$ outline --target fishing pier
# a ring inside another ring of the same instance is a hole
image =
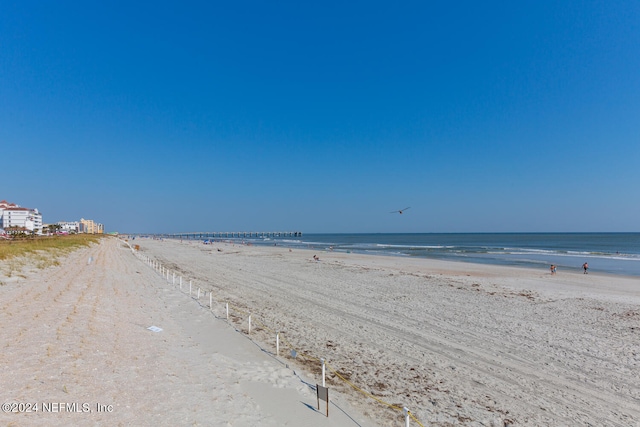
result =
[[[284,237],[302,237],[302,232],[298,231],[280,231],[276,232],[195,232],[166,234],[155,234],[154,236],[158,238],[179,239],[190,239],[194,240],[209,239],[238,238],[261,238]]]

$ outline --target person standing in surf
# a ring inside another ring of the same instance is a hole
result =
[[[583,267],[584,271],[583,275],[584,274],[588,274],[587,270],[588,270],[589,267],[587,262],[585,262],[582,267]]]

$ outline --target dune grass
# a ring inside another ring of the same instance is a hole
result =
[[[80,234],[75,235],[53,236],[46,236],[33,238],[4,241],[0,241],[0,261],[3,261],[18,257],[27,256],[44,252],[53,255],[60,255],[68,253],[69,251],[81,246],[87,246],[100,240],[104,235]]]

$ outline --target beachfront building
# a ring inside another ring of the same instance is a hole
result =
[[[79,233],[96,234],[104,234],[104,228],[103,224],[97,223],[92,220],[82,218],[79,222]]]
[[[2,200],[0,203],[0,228],[6,231],[11,230],[15,230],[28,233],[42,234],[43,223],[42,222],[42,214],[36,209],[27,208]]]
[[[55,224],[61,227],[57,230],[62,233],[71,234],[78,233],[80,229],[80,222],[78,221],[60,221]]]

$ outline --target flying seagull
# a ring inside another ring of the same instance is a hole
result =
[[[403,209],[390,212],[391,213],[396,213],[403,214],[403,212],[411,208],[409,207],[405,207],[407,208],[403,208]]]

